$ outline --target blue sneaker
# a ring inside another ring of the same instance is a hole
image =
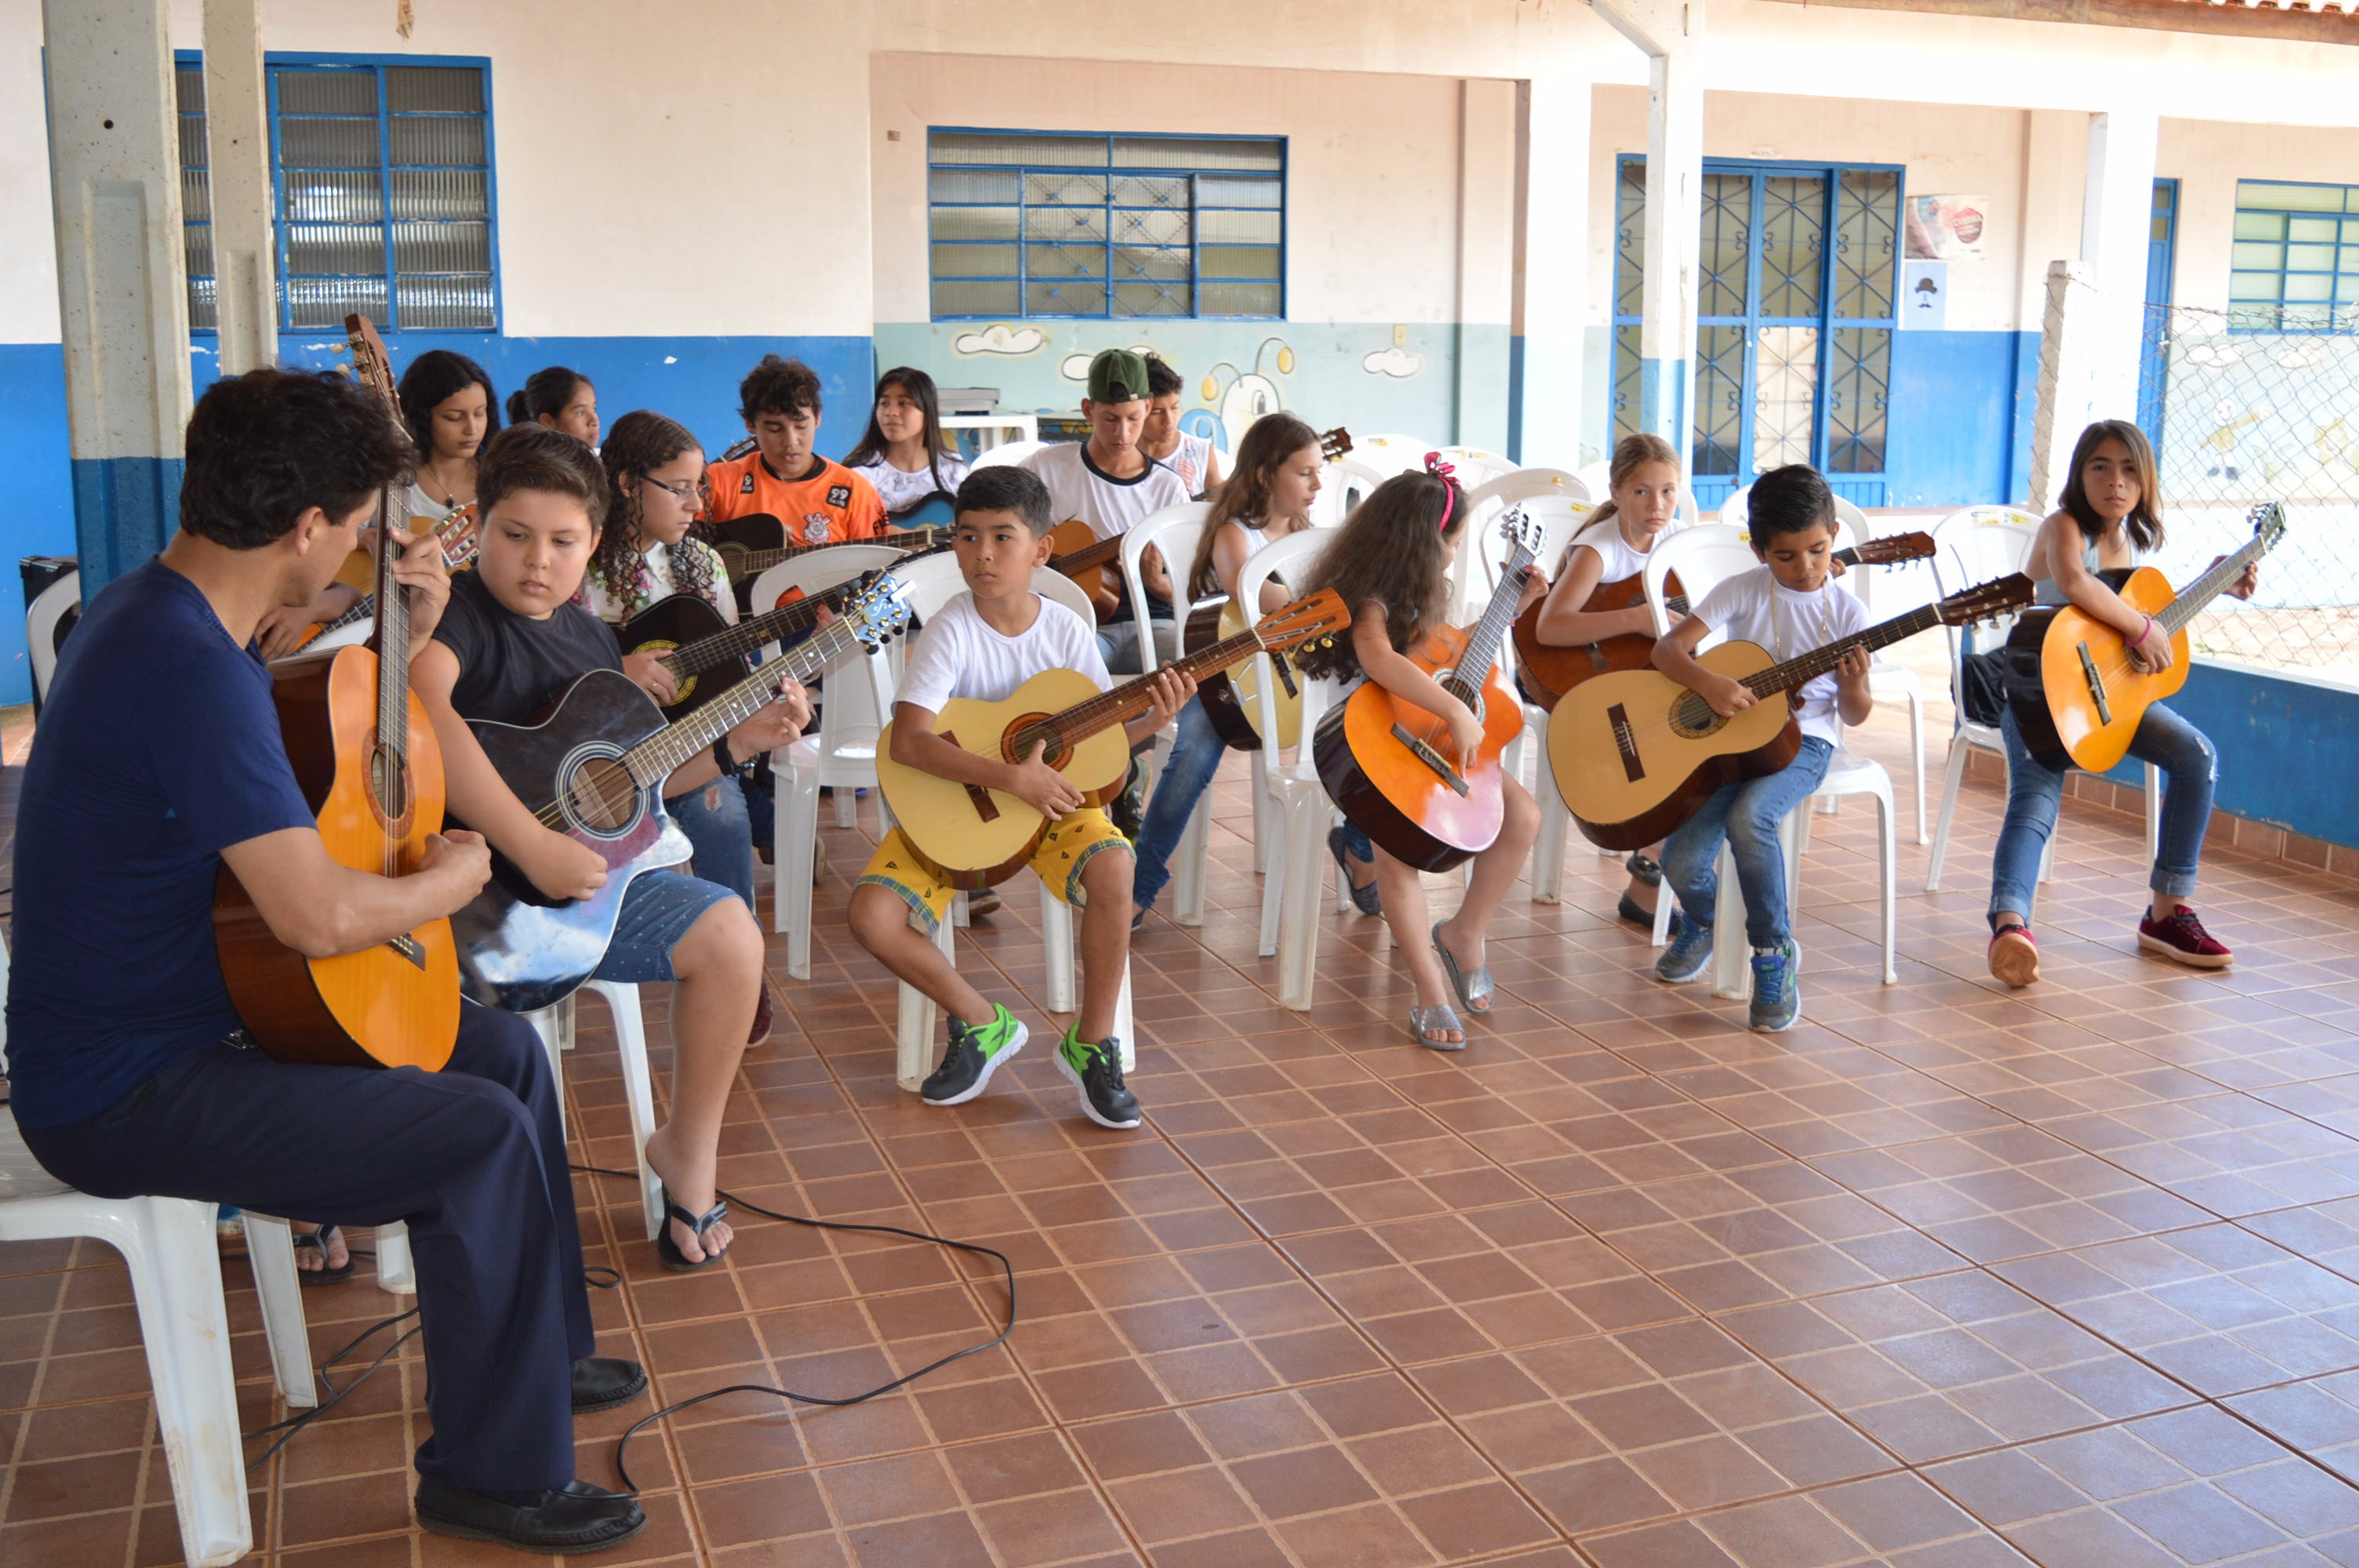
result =
[[[1750,1026],[1755,1032],[1777,1033],[1790,1029],[1798,1020],[1799,1008],[1799,973],[1800,954],[1798,946],[1790,937],[1783,941],[1777,951],[1765,954],[1756,950],[1752,958],[1753,988],[1749,1021]]]
[[[1686,919],[1683,914],[1674,914],[1669,931],[1669,942],[1655,966],[1654,978],[1667,984],[1684,984],[1701,979],[1710,967],[1712,946],[1712,928]]]

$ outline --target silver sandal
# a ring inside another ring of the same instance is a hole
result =
[[[1448,921],[1436,922],[1430,934],[1430,941],[1461,1006],[1475,1016],[1486,1015],[1491,1010],[1490,1001],[1495,991],[1495,986],[1486,964],[1462,975],[1459,964],[1443,941],[1440,933]]]
[[[1419,1043],[1430,1049],[1446,1052],[1457,1052],[1466,1049],[1465,1030],[1455,1011],[1448,1003],[1429,1007],[1412,1006],[1409,1012],[1409,1024]],[[1456,1041],[1435,1039],[1433,1034],[1443,1030],[1456,1031],[1461,1037]]]

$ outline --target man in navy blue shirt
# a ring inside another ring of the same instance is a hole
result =
[[[311,957],[359,951],[460,908],[488,879],[489,851],[476,834],[453,831],[434,841],[416,874],[386,879],[332,860],[284,752],[267,671],[250,646],[269,610],[310,602],[352,550],[385,485],[406,477],[415,455],[381,413],[342,379],[259,370],[210,388],[190,421],[179,531],[163,555],[101,592],[63,652],[26,770],[17,815],[13,971],[6,1017],[14,1111],[27,1146],[54,1175],[96,1195],[160,1195],[230,1203],[261,1213],[372,1224],[407,1220],[416,1257],[433,1433],[418,1451],[417,1515],[426,1528],[545,1552],[592,1550],[634,1535],[646,1520],[636,1502],[575,1481],[571,1413],[635,1399],[647,1383],[636,1363],[596,1357],[555,1087],[533,1031],[517,1017],[466,1005],[449,1066],[439,1074],[281,1064],[245,1041],[216,957],[210,907],[219,868],[233,870],[278,940]],[[411,543],[397,572],[412,596],[413,647],[423,648],[449,595],[435,543]]]

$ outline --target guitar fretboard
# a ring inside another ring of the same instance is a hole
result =
[[[636,784],[642,788],[656,784],[774,700],[786,678],[805,682],[863,644],[856,624],[850,621],[837,621],[777,660],[767,663],[695,713],[657,732],[625,753],[622,760]]]
[[[1453,678],[1470,691],[1480,691],[1495,665],[1522,597],[1525,575],[1536,557],[1528,541],[1519,536],[1501,575],[1491,601],[1471,633]]]
[[[1872,653],[1941,623],[1940,606],[1929,605],[1796,656],[1746,677],[1741,683],[1759,699],[1793,688],[1834,670],[1853,648],[1864,647]],[[1690,693],[1679,707],[1680,721],[1699,730],[1711,724],[1716,716],[1701,694]]]
[[[2268,532],[2258,533],[2239,550],[2226,557],[2193,582],[2154,618],[2173,636],[2237,580],[2249,567],[2267,554],[2275,540]]]
[[[1010,752],[1006,761],[1018,761],[1029,755],[1035,744],[1046,743],[1053,756],[1113,726],[1127,723],[1153,708],[1152,685],[1159,671],[1137,677],[1035,723],[1007,733],[1004,742]],[[1170,667],[1198,678],[1228,666],[1264,646],[1258,630],[1249,628],[1174,662]]]
[[[820,609],[838,610],[863,579],[854,579],[806,599],[781,605],[725,630],[671,651],[660,663],[676,679],[738,663],[769,643],[798,634],[814,625]]]
[[[927,549],[950,541],[951,530],[941,527],[929,527],[916,530],[888,532],[875,538],[847,541],[834,540],[759,550],[727,547],[722,549],[725,561],[733,553],[735,557],[729,569],[737,574],[757,573],[776,565],[822,549],[832,548],[845,543],[877,544],[911,552]]]

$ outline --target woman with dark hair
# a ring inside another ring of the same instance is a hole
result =
[[[537,423],[573,436],[595,450],[599,446],[600,427],[594,386],[588,378],[564,366],[550,366],[535,373],[519,391],[510,395],[506,406],[508,424]]]
[[[936,494],[953,495],[968,471],[968,464],[948,443],[940,429],[937,386],[928,373],[907,366],[887,370],[878,380],[871,417],[862,438],[842,462],[872,485],[885,503],[890,520],[898,522]]]
[[[420,459],[408,495],[409,514],[437,524],[475,503],[476,452],[501,427],[497,397],[486,372],[473,359],[448,350],[431,350],[419,355],[402,375],[397,391],[401,412]]]

